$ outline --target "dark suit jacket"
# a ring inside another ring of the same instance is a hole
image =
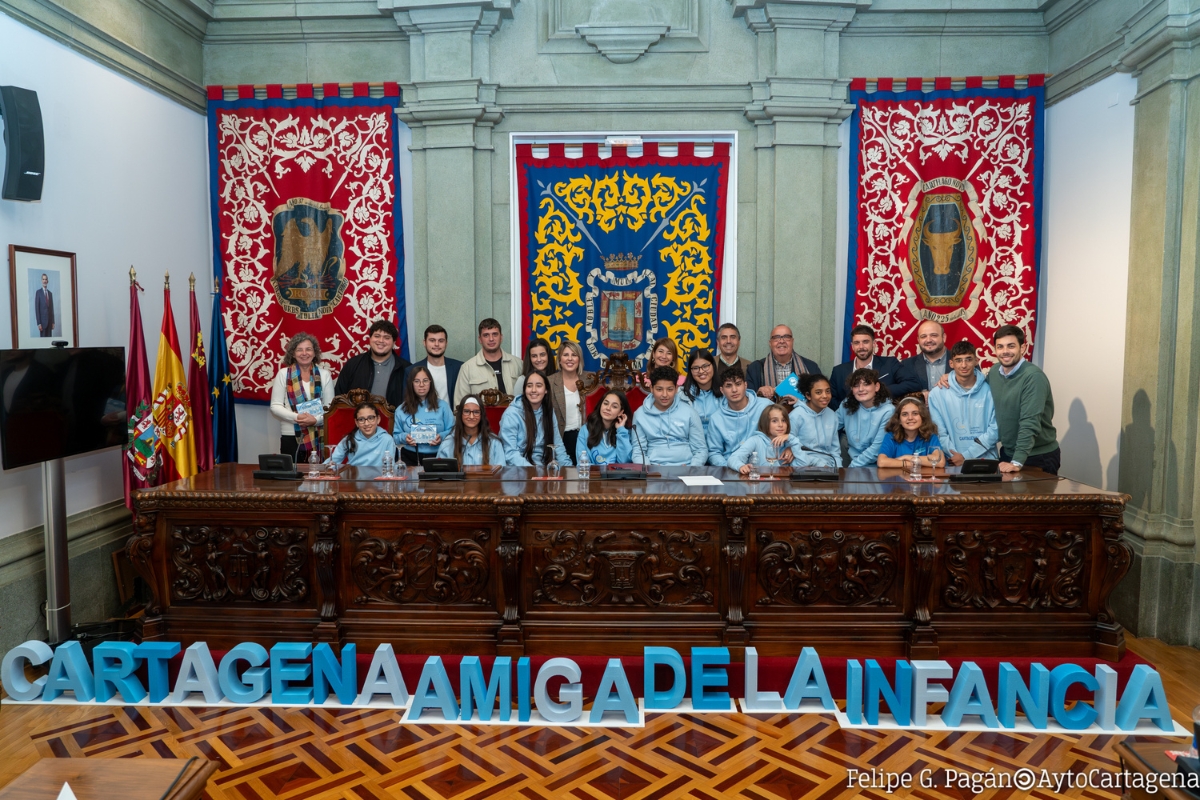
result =
[[[764,384],[765,366],[766,358],[772,358],[769,355],[768,357],[752,362],[747,370],[747,391],[753,393],[757,393],[758,388]],[[806,370],[810,373],[820,373],[820,368],[816,362],[801,356],[801,360]]]
[[[371,354],[369,350],[348,360],[338,375],[335,384],[335,394],[344,396],[350,389],[357,388],[371,390],[374,376],[374,369],[371,358]],[[399,406],[403,400],[407,371],[411,364],[397,353],[393,353],[396,363],[389,380],[385,399],[393,409]]]
[[[464,362],[447,357],[445,357],[444,361],[446,369],[447,385],[449,396],[440,399],[445,400],[448,405],[454,410],[454,393],[459,371]],[[404,385],[407,386],[407,372],[417,366],[428,366],[426,357],[406,368],[404,380]]]
[[[43,333],[49,334],[53,330],[54,324],[54,316],[53,297],[51,291],[40,288],[35,292],[35,316],[36,324],[40,326]]]
[[[896,386],[893,392],[893,397],[900,397],[906,394],[930,390],[934,387],[928,385],[928,378],[925,357],[919,353],[914,356],[906,359],[902,362],[896,376]],[[950,373],[949,360],[947,356],[946,361],[945,372]]]
[[[836,411],[841,404],[849,395],[847,383],[854,370],[854,359],[836,366],[832,371],[830,378],[833,399],[830,407]],[[897,376],[901,363],[898,359],[889,356],[875,355],[871,367],[880,373],[880,383],[886,386],[892,396],[896,398],[896,386]]]
[[[716,394],[720,395],[719,388],[721,384],[720,376],[727,367],[733,365],[727,365],[722,361],[719,353],[717,353],[717,362],[715,366],[714,377],[714,386],[718,388]],[[739,356],[737,363],[740,365],[744,375],[747,374],[751,363],[747,358]]]

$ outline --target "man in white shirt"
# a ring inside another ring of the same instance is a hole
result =
[[[463,362],[445,356],[448,343],[448,336],[444,327],[434,324],[425,329],[423,341],[424,348],[427,354],[426,358],[416,362],[413,366],[425,366],[432,376],[437,396],[450,404],[456,405],[452,397]]]

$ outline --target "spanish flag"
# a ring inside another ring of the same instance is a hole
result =
[[[153,412],[159,440],[162,460],[159,484],[193,476],[198,470],[190,397],[172,310],[168,275],[164,288],[164,313],[155,370]]]

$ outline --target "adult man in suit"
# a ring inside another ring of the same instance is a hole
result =
[[[44,338],[53,336],[55,314],[53,297],[48,287],[48,277],[44,272],[41,276],[41,288],[35,292],[35,320],[38,327],[40,337]]]
[[[932,320],[923,320],[917,328],[918,353],[902,362],[896,374],[894,393],[895,397],[921,392],[926,403],[930,389],[937,385],[943,376],[951,371],[943,326]]]
[[[438,397],[453,405],[453,396],[462,362],[445,356],[448,343],[448,335],[444,327],[434,324],[425,329],[423,343],[427,356],[414,364],[409,369],[418,366],[425,366],[431,374]]]
[[[784,380],[794,373],[799,376],[805,373],[821,373],[817,363],[794,352],[793,345],[794,339],[791,329],[785,325],[777,325],[772,329],[770,339],[770,355],[763,359],[751,363],[747,372],[747,388],[760,396],[770,399],[775,397],[775,388]],[[797,398],[790,396],[782,396],[779,400],[793,406]]]
[[[900,365],[899,360],[893,357],[875,354],[876,344],[874,329],[867,325],[861,323],[852,329],[850,335],[850,348],[854,354],[854,358],[833,368],[830,378],[833,399],[830,407],[835,410],[848,395],[847,383],[852,373],[857,369],[873,369],[879,373],[879,381],[895,397],[897,376]]]
[[[367,389],[373,395],[384,397],[389,405],[396,409],[403,401],[406,373],[410,363],[395,353],[394,349],[399,333],[395,325],[386,319],[379,319],[372,324],[368,332],[368,350],[351,358],[344,365],[336,379],[335,389],[336,395],[343,395],[353,388]]]
[[[720,375],[727,368],[736,364],[740,366],[744,375],[749,368],[751,361],[739,355],[740,343],[740,332],[735,324],[727,322],[720,326],[717,332],[718,359],[714,376],[713,385],[717,387],[721,385]]]

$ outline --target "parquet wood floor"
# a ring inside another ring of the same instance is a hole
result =
[[[744,798],[748,800],[832,800],[836,798],[993,798],[1118,797],[1117,791],[1069,790],[1061,795],[1043,791],[989,790],[974,796],[969,790],[943,786],[945,770],[1006,772],[1025,767],[1054,771],[1118,770],[1112,747],[1120,735],[1050,736],[1013,733],[878,732],[841,730],[832,715],[649,715],[645,729],[609,729],[396,725],[399,713],[387,710],[127,708],[5,706],[0,721],[0,786],[44,757],[204,757],[221,763],[205,795],[213,800],[328,798],[462,800],[490,797],[658,800],[662,798]],[[1200,651],[1141,641],[1134,649],[1160,666],[1177,719],[1187,719],[1200,684]],[[849,769],[919,773],[933,769],[935,788],[895,792],[847,787]],[[1180,740],[1163,740],[1164,746],[1181,746]]]

